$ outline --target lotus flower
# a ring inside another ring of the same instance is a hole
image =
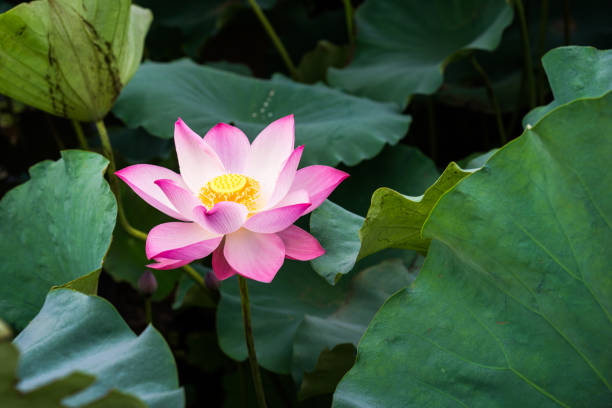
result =
[[[175,124],[174,136],[180,171],[180,175],[168,169],[148,164],[133,165],[116,172],[140,197],[155,208],[180,221],[161,224],[149,231],[146,243],[146,256],[156,262],[147,266],[157,269],[174,269],[211,254],[214,273],[220,281],[236,274],[262,282],[271,282],[286,258],[304,261],[321,256],[325,251],[313,236],[293,224],[298,218],[312,211],[320,205],[349,174],[327,166],[315,165],[297,170],[304,146],[294,149],[294,117],[290,115],[275,121],[267,126],[251,144],[243,132],[234,126],[219,123],[202,138],[194,132],[180,119]]]

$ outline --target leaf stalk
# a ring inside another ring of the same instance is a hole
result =
[[[534,76],[532,57],[531,52],[528,31],[524,8],[523,5],[522,0],[515,0],[515,6],[519,19],[524,56],[524,68],[527,81],[527,85],[530,110],[536,107],[536,90]]]
[[[501,111],[498,101],[494,93],[493,87],[491,82],[486,72],[483,67],[479,64],[474,55],[472,55],[471,62],[476,71],[480,74],[485,85],[490,102],[495,114],[499,134],[502,145],[507,142],[507,137],[505,132],[502,118]]]
[[[248,291],[248,287],[246,279],[242,276],[238,276],[238,280],[240,289],[243,322],[245,333],[245,337],[248,353],[250,366],[257,398],[258,404],[260,408],[267,408],[264,390],[259,367],[256,356],[252,328]]]
[[[288,53],[274,29],[258,4],[256,0],[248,0],[251,7],[278,51],[289,71],[291,76],[294,80],[299,81],[300,76]]]

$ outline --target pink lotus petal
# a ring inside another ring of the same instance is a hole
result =
[[[264,234],[256,233],[245,229],[241,229],[225,237],[224,255],[229,265],[241,275],[258,281],[267,283],[271,281],[279,270],[283,263],[285,254],[284,245],[281,239],[275,234]]]
[[[264,194],[271,194],[274,189],[274,185],[285,162],[292,152],[294,148],[294,120],[293,115],[289,115],[273,122],[260,132],[252,144],[250,153],[245,170],[246,175],[250,176],[257,180],[261,185]]]
[[[198,193],[203,186],[210,180],[220,175],[226,173],[224,167],[216,153],[209,145],[205,143],[201,137],[194,132],[179,118],[176,122],[174,136],[176,149],[181,175],[186,184],[192,192]]]
[[[297,171],[290,193],[299,190],[306,190],[310,198],[312,205],[305,211],[305,215],[318,207],[349,174],[328,166],[318,165],[313,165],[301,169]]]
[[[259,212],[247,220],[243,227],[254,232],[265,233],[272,233],[284,230],[294,223],[298,218],[302,216],[305,210],[311,205],[310,201],[305,202],[282,207],[279,207]]]
[[[325,250],[321,246],[317,239],[304,230],[294,225],[292,225],[284,230],[277,233],[277,234],[282,240],[285,246],[285,254],[286,258],[295,260],[306,261],[314,259],[324,254]]]
[[[215,276],[220,280],[224,280],[238,273],[233,269],[227,262],[223,254],[224,243],[222,244],[213,252],[212,259],[212,265]]]
[[[174,218],[184,221],[190,220],[184,217],[172,204],[155,183],[157,179],[168,179],[173,181],[180,186],[185,186],[180,175],[168,169],[162,167],[146,164],[138,164],[127,167],[114,173],[123,181],[139,196],[150,205],[162,212]]]
[[[180,260],[191,260],[203,258],[211,254],[219,245],[223,237],[220,236],[212,239],[202,241],[182,247],[161,252],[156,257],[166,258]]]
[[[196,223],[170,222],[158,225],[149,232],[146,243],[146,254],[149,259],[155,258],[162,253],[167,253],[172,250],[177,250],[206,241],[217,239],[220,241],[222,235],[212,233],[204,229]],[[200,249],[204,252],[206,248],[213,243],[203,245]],[[165,256],[165,258],[169,258],[178,259],[170,256]],[[177,251],[177,256],[181,252]],[[213,247],[209,253],[214,249]]]
[[[233,202],[224,201],[217,203],[211,210],[207,210],[203,205],[198,206],[193,209],[193,215],[196,222],[206,229],[218,234],[229,234],[239,229],[244,223],[247,218],[248,210],[244,205]]]
[[[273,207],[287,194],[291,187],[296,174],[297,168],[303,152],[304,146],[297,147],[286,161],[278,177],[274,191],[266,203],[266,208],[270,208]]]
[[[228,173],[243,173],[250,150],[250,143],[246,135],[239,128],[223,123],[219,123],[206,133],[203,140],[207,144],[214,149]]]
[[[276,204],[274,208],[277,208],[289,206],[297,204],[312,203],[307,191],[305,190],[294,190],[296,191],[291,191],[280,201]],[[303,213],[304,214],[307,212]]]
[[[195,197],[193,193],[185,188],[179,186],[171,180],[165,179],[161,179],[154,182],[160,188],[171,203],[181,214],[185,219],[194,220],[193,213],[194,208],[202,205],[201,201]]]
[[[162,258],[155,258],[156,263],[146,265],[147,267],[160,270],[164,270],[175,269],[183,266],[188,264],[194,260],[178,260]]]

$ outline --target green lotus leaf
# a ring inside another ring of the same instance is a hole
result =
[[[359,188],[366,192],[372,191],[382,183],[386,183],[405,192],[420,193],[427,187],[425,194],[419,197],[408,197],[386,187],[376,189],[373,195],[366,219],[329,201],[324,202],[319,208],[312,213],[310,220],[311,231],[327,251],[324,255],[311,261],[313,269],[333,285],[345,274],[351,271],[357,262],[366,257],[389,248],[407,249],[426,254],[430,240],[421,237],[421,228],[427,217],[441,196],[470,172],[461,169],[452,162],[440,177],[432,162],[415,149],[400,145],[386,151],[375,159],[363,163],[356,167],[347,181],[347,185],[341,185],[332,197],[336,199],[341,199],[346,206],[359,211],[361,206]]]
[[[171,307],[175,310],[191,307],[216,308],[219,296],[217,292],[207,288],[203,288],[195,282],[193,278],[186,274],[183,274],[178,282],[174,301]],[[205,267],[197,263],[190,264],[202,278],[202,279],[206,281],[206,276],[213,272],[211,268]]]
[[[430,239],[422,237],[421,230],[427,218],[441,197],[462,179],[471,173],[462,169],[454,163],[450,163],[436,182],[420,197],[409,197],[387,188],[379,188],[372,197],[372,203],[362,227],[359,232],[361,244],[357,260],[387,248],[396,248],[414,250],[424,255],[428,250]]]
[[[171,351],[159,332],[150,326],[138,336],[133,333],[112,305],[100,297],[88,295],[69,289],[58,289],[50,291],[41,311],[17,337],[14,342],[21,354],[17,372],[18,380],[17,389],[23,393],[34,392],[40,387],[78,372],[95,377],[95,383],[90,381],[73,390],[74,394],[62,401],[69,407],[89,407],[91,403],[105,396],[112,390],[143,400],[144,404],[128,406],[146,406],[150,408],[180,408],[184,406],[184,391],[179,388],[177,370]]]
[[[265,284],[249,280],[249,294],[251,305],[254,339],[259,363],[266,369],[283,374],[291,373],[299,383],[304,372],[313,370],[322,351],[343,343],[357,344],[371,318],[387,297],[412,282],[414,274],[410,274],[400,259],[393,259],[360,271],[354,272],[333,287],[315,274],[306,262],[286,261],[279,273],[271,283]],[[224,352],[235,360],[243,360],[247,358],[241,314],[240,295],[236,279],[229,279],[220,286],[221,298],[217,311],[217,326],[219,345]]]
[[[174,121],[180,116],[195,131],[203,135],[218,122],[232,122],[246,133],[252,140],[267,124],[280,117],[294,113],[296,121],[296,145],[306,144],[301,164],[323,164],[334,165],[342,162],[349,165],[353,165],[380,152],[385,144],[395,144],[406,134],[411,118],[397,113],[394,108],[365,99],[347,95],[323,85],[308,85],[296,83],[286,79],[265,80],[246,77],[208,67],[198,65],[188,60],[181,60],[169,63],[145,63],[122,93],[113,111],[120,118],[130,127],[142,126],[153,135],[164,138],[172,138]]]
[[[555,109],[524,134],[495,153],[483,168],[463,180],[441,198],[424,227],[423,235],[432,240],[426,261],[412,288],[400,291],[389,299],[374,318],[359,345],[357,363],[339,384],[334,397],[334,407],[465,407],[469,406],[522,407],[609,407],[612,403],[612,355],[609,347],[612,336],[612,265],[609,252],[612,241],[612,197],[609,193],[612,173],[605,170],[612,155],[612,92],[598,99],[580,99]]]
[[[310,231],[318,240],[325,250],[325,254],[311,261],[312,268],[330,284],[335,285],[342,276],[350,272],[355,265],[361,245],[359,237],[359,230],[363,224],[364,218],[349,211],[326,199],[310,216]]]
[[[443,70],[452,59],[470,49],[494,50],[498,45],[503,31],[512,21],[513,11],[506,0],[466,0],[449,2],[440,0],[424,2],[416,0],[389,0],[385,1],[367,0],[356,12],[357,41],[354,59],[349,66],[341,70],[331,68],[328,72],[328,83],[353,93],[381,101],[392,101],[404,108],[412,94],[431,94],[439,88],[443,80]]]
[[[116,218],[116,201],[103,175],[109,161],[99,154],[76,150],[62,151],[62,158],[57,161],[43,161],[30,168],[31,179],[7,193],[0,202],[0,253],[5,254],[0,266],[0,317],[19,330],[24,327],[38,312],[48,291],[52,286],[65,284],[101,268],[103,259],[109,247]]]
[[[325,80],[328,67],[334,67],[339,68],[345,65],[349,55],[349,46],[339,46],[325,40],[320,40],[314,49],[304,54],[297,68],[301,81],[308,83],[313,83]]]
[[[579,98],[600,96],[612,90],[612,50],[598,50],[592,47],[580,46],[570,46],[553,49],[542,57],[542,65],[547,75],[550,86],[555,99],[547,105],[538,107],[530,111],[523,119],[523,126],[533,125],[554,109],[561,105]]]
[[[95,377],[79,372],[73,372],[61,378],[54,380],[26,393],[17,390],[14,386],[18,380],[16,376],[19,353],[17,349],[13,344],[0,342],[0,361],[4,362],[0,368],[0,399],[4,406],[12,408],[65,408],[61,401],[73,394],[81,391],[95,382]],[[145,404],[137,398],[121,393],[116,390],[112,390],[103,397],[83,407],[88,408],[147,408]]]
[[[19,353],[16,347],[10,343],[0,343],[0,361],[4,362],[0,368],[0,399],[4,406],[12,408],[65,408],[61,401],[86,388],[95,382],[95,377],[81,372],[73,372],[63,377],[51,381],[33,390],[24,393],[14,387],[18,380],[16,376]],[[87,408],[147,408],[146,404],[137,398],[120,392],[116,390],[111,390],[101,398],[82,407]]]
[[[0,15],[0,93],[55,115],[83,121],[100,120],[107,114],[122,89],[136,71],[141,60],[145,35],[152,18],[150,11],[131,5],[130,0],[41,0],[21,4]]]
[[[100,278],[101,269],[98,269],[86,275],[77,278],[71,281],[61,285],[54,286],[50,289],[56,289],[63,288],[72,289],[88,295],[97,295],[99,276]]]
[[[328,394],[333,394],[338,383],[344,375],[354,364],[356,351],[355,347],[350,344],[340,344],[334,347],[332,350],[326,349],[322,351],[313,372],[305,373],[299,392],[298,396],[300,400],[308,399],[316,396]]]

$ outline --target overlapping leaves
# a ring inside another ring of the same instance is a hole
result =
[[[523,126],[533,125],[548,113],[560,105],[582,97],[598,97],[612,90],[612,50],[598,50],[592,47],[571,46],[557,48],[547,53],[542,59],[542,63],[545,70],[555,99],[547,105],[535,108],[523,119]]]
[[[255,343],[259,363],[265,368],[280,373],[291,373],[299,381],[305,371],[312,371],[321,352],[343,343],[357,344],[372,316],[388,296],[411,282],[413,277],[399,259],[385,261],[375,266],[354,273],[342,280],[335,286],[331,286],[315,274],[306,263],[287,261],[272,283],[262,284],[252,281],[249,285]],[[239,291],[236,279],[230,279],[221,285],[221,298],[217,313],[217,326],[220,346],[224,352],[234,359],[243,360],[247,357],[247,350],[244,344]]]
[[[569,406],[608,407],[612,401],[612,360],[608,346],[612,333],[612,286],[608,271],[611,267],[608,251],[612,238],[612,203],[607,186],[612,185],[612,173],[604,171],[611,156],[612,93],[601,98],[578,100],[553,111],[515,141],[494,154],[484,167],[458,184],[439,201],[424,228],[424,236],[433,239],[426,262],[412,289],[403,290],[392,297],[375,317],[360,344],[357,364],[341,382],[334,396],[334,407],[371,406]]]
[[[151,325],[139,337],[133,333],[110,303],[101,298],[84,294],[70,289],[55,289],[49,293],[41,311],[14,341],[20,353],[17,374],[19,382],[15,393],[12,372],[16,356],[12,348],[0,344],[1,353],[7,353],[9,362],[0,384],[8,401],[15,401],[23,406],[59,406],[60,399],[68,407],[108,407],[115,406],[161,408],[181,408],[184,404],[183,390],[178,388],[178,377],[173,357],[161,335]],[[49,405],[52,400],[57,398],[57,405]]]

